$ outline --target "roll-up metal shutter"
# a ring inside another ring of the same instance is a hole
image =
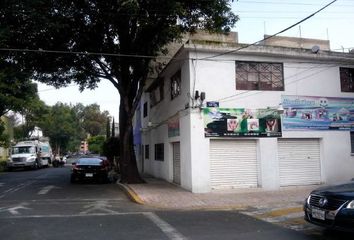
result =
[[[173,182],[177,184],[181,184],[181,173],[180,154],[180,144],[178,141],[177,143],[173,143]]]
[[[250,140],[210,140],[210,163],[211,187],[212,189],[229,188],[236,188],[257,187],[257,164],[256,141]]]
[[[280,177],[280,186],[285,186],[306,185],[317,184],[321,183],[320,148],[320,144],[319,139],[279,139],[278,144],[279,171]]]

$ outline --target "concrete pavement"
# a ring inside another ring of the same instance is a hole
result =
[[[146,184],[129,184],[121,185],[125,190],[133,201],[144,205],[166,209],[244,209],[270,207],[295,207],[302,206],[304,200],[311,191],[319,186],[286,187],[275,191],[267,191],[260,189],[241,189],[219,190],[215,190],[209,193],[192,193],[179,187],[179,186],[169,183],[163,180],[145,176]]]
[[[303,218],[304,215],[302,207],[305,199],[312,190],[318,187],[318,185],[303,186],[297,187],[285,187],[272,191],[268,191],[261,189],[243,189],[215,190],[209,193],[197,194],[199,193],[192,193],[183,189],[178,186],[160,179],[144,176],[146,184],[119,184],[120,186],[134,202],[156,208],[167,210],[237,210],[247,215],[295,230],[302,231],[306,231],[311,233],[319,231],[319,228],[306,222]]]

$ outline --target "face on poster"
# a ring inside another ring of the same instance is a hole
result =
[[[232,108],[217,108],[214,107],[210,108],[203,108],[205,136],[210,137],[226,136],[230,137],[253,136],[260,136],[264,137],[271,136],[281,136],[280,128],[278,128],[280,120],[280,116],[276,114],[276,110],[270,109],[261,109],[253,110],[255,109]]]
[[[317,130],[347,130],[354,131],[354,98],[343,98],[325,97],[303,96],[298,96],[282,96],[282,104],[285,111],[283,117],[283,127],[287,130],[310,130],[308,129]]]

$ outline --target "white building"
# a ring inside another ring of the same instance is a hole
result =
[[[283,186],[290,186],[329,183],[351,179],[354,175],[353,133],[354,129],[354,54],[330,52],[328,41],[280,37],[255,46],[249,46],[237,43],[237,35],[232,34],[228,37],[214,37],[210,40],[191,39],[184,44],[155,80],[147,89],[141,100],[141,105],[136,114],[137,124],[134,138],[141,138],[135,142],[138,164],[141,171],[177,184],[186,189],[196,193],[208,192],[213,189],[234,188],[250,188],[277,189]],[[286,112],[278,111],[280,103]]]

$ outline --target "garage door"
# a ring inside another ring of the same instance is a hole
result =
[[[256,145],[256,141],[250,140],[239,141],[233,140],[211,140],[210,145],[210,164],[211,186],[213,189],[226,188],[234,188],[257,187],[257,164]]]
[[[319,184],[321,181],[320,152],[320,144],[319,139],[282,139],[278,141],[279,174],[280,172],[280,185],[283,186],[306,185],[315,184]]]

